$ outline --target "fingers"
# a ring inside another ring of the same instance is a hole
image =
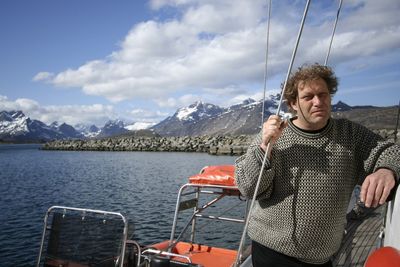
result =
[[[377,207],[381,198],[384,187],[380,182],[379,184],[377,184],[374,194],[374,198],[373,198],[371,206],[373,207]]]
[[[386,200],[388,197],[391,191],[392,190],[387,188],[389,187],[385,187],[383,191],[382,195],[379,201],[379,205],[383,205],[386,201]]]
[[[367,177],[364,181],[361,188],[360,194],[360,198],[361,202],[363,202],[367,207],[367,193],[369,188],[370,182],[369,178]],[[368,203],[370,206],[371,200],[371,195],[369,195],[368,198]]]
[[[263,124],[264,129],[269,130],[274,130],[279,128],[281,123],[281,120],[278,116],[274,115],[273,115],[268,118],[268,120]]]
[[[288,121],[287,120],[283,120],[281,123],[280,127],[281,129],[282,130],[288,126]]]
[[[388,173],[387,170],[381,171],[381,169],[376,172],[366,177],[362,185],[360,195],[360,199],[366,207],[376,207],[380,204],[381,205],[385,203],[387,198],[389,195],[391,190],[394,186],[395,182],[394,181],[394,177],[390,170]]]
[[[380,199],[381,194],[378,192],[381,190],[379,190],[376,182],[368,176],[362,185],[360,197],[361,200],[367,208],[372,207],[376,207]]]
[[[271,115],[268,119],[263,125],[262,144],[260,144],[261,148],[265,151],[267,151],[268,144],[271,143],[275,143],[282,133],[283,129],[287,126],[287,121],[282,120],[279,116],[275,115]]]

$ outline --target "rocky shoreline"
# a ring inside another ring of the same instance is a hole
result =
[[[150,137],[128,136],[99,139],[81,140],[60,140],[49,142],[44,144],[41,149],[46,150],[63,150],[98,151],[148,151],[171,152],[199,152],[208,153],[212,155],[241,155],[245,153],[249,145],[253,139],[255,135],[225,136],[194,136],[172,137]],[[383,137],[393,141],[394,137],[394,130],[384,130],[373,130]],[[397,143],[400,143],[400,136],[397,132]]]
[[[166,137],[123,137],[86,140],[59,140],[46,143],[42,147],[43,150],[71,150],[94,151],[149,151],[172,152],[204,152],[213,155],[241,155],[245,153],[249,144],[254,137],[250,135],[242,135],[238,136],[202,136]]]

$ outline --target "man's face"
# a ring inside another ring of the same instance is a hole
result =
[[[294,120],[294,124],[302,129],[307,130],[318,130],[324,127],[329,119],[331,114],[331,98],[326,82],[322,79],[318,79],[307,82],[300,82],[298,88],[298,96],[295,102],[290,103],[292,107],[297,113],[297,119]]]

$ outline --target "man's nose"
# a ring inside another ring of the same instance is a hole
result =
[[[321,104],[322,102],[322,101],[321,97],[320,97],[316,95],[316,96],[313,97],[313,105],[317,106]]]

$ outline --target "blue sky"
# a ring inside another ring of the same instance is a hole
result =
[[[222,106],[229,106],[250,97],[259,100],[262,96],[265,59],[267,9],[266,0],[153,0],[149,1],[117,0],[40,0],[36,1],[16,0],[0,0],[0,34],[1,38],[0,61],[0,110],[23,110],[29,117],[49,123],[56,121],[72,124],[83,123],[101,126],[109,119],[119,119],[146,124],[157,122],[174,113],[176,109],[200,100]],[[329,62],[340,79],[339,91],[332,102],[343,101],[350,105],[367,105],[384,106],[397,105],[400,99],[400,2],[396,0],[344,0]],[[273,0],[272,8],[268,70],[267,94],[277,92],[281,83],[285,77],[306,1]],[[323,62],[325,57],[339,1],[312,1],[294,67],[306,63]]]

